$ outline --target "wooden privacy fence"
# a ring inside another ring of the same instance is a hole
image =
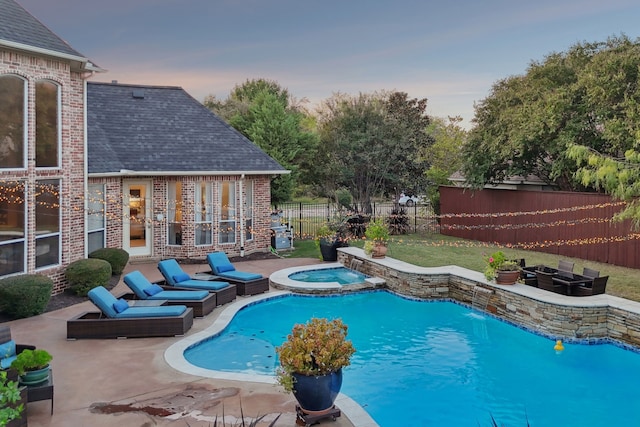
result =
[[[478,192],[456,187],[440,187],[441,201],[441,234],[485,242],[494,242],[501,245],[512,245],[521,248],[640,269],[640,234],[632,229],[630,222],[612,222],[612,217],[626,206],[623,202],[613,200],[610,196],[594,193],[484,189]]]

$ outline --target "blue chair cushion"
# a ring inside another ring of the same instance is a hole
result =
[[[185,273],[175,259],[167,259],[159,262],[157,267],[162,274],[165,279],[167,284],[175,286],[176,284],[174,276]]]
[[[11,363],[16,357],[16,344],[14,340],[9,341],[4,343],[0,345],[0,368],[5,369],[10,368]]]
[[[189,275],[185,273],[178,273],[180,274],[173,275],[173,278],[176,283],[181,283],[185,281],[187,281],[191,279]]]
[[[237,271],[230,271],[228,272],[224,272],[219,274],[220,277],[229,279],[234,280],[245,281],[249,281],[263,278],[261,274],[245,272]]]
[[[147,299],[148,295],[145,291],[146,287],[147,288],[153,285],[141,272],[136,270],[126,274],[123,278],[124,283],[132,290],[138,298],[143,299]]]
[[[210,293],[206,290],[167,290],[154,295],[151,299],[166,300],[174,301],[179,300],[197,301],[204,300]]]
[[[173,317],[182,315],[187,309],[187,307],[183,305],[177,305],[173,306],[145,307],[131,307],[123,312],[116,315],[117,318],[131,318],[154,317]]]
[[[207,255],[207,261],[212,270],[213,274],[218,274],[223,272],[232,271],[236,270],[232,264],[231,264],[227,256],[224,252],[215,252]]]
[[[104,315],[110,318],[115,318],[118,314],[114,308],[114,304],[117,300],[107,289],[102,286],[99,286],[92,289],[88,292],[88,296],[91,301],[104,313]]]
[[[176,286],[183,288],[213,291],[223,289],[229,286],[228,282],[217,281],[213,281],[197,280],[192,279],[180,283]]]
[[[160,293],[164,291],[163,288],[156,284],[152,284],[144,289],[144,293],[149,296],[153,296]]]
[[[3,369],[9,369],[13,361],[17,359],[17,356],[16,355],[9,357],[0,359],[0,368]]]
[[[119,314],[125,311],[130,308],[129,305],[126,300],[122,299],[118,299],[113,305],[114,310]]]

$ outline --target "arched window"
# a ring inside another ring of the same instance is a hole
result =
[[[59,143],[60,139],[59,128],[59,86],[49,81],[38,81],[36,87],[36,167],[49,168],[59,166]]]
[[[25,130],[26,112],[25,108],[26,88],[25,80],[15,75],[0,75],[0,169],[16,169],[25,168],[25,155],[26,151],[25,136]]]

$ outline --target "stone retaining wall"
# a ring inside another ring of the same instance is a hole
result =
[[[358,270],[369,275],[384,278],[388,289],[403,295],[425,299],[451,299],[472,306],[474,289],[478,286],[492,291],[486,307],[486,311],[515,325],[532,330],[555,339],[562,339],[568,341],[582,341],[587,340],[596,342],[612,340],[640,349],[640,304],[605,295],[594,297],[566,297],[568,303],[564,304],[553,301],[557,294],[524,285],[508,286],[500,286],[486,281],[482,274],[458,267],[426,268],[418,267],[389,258],[373,259],[366,256],[363,251],[357,248],[345,248],[339,250],[338,261],[348,267],[353,259],[361,260]],[[625,305],[623,309],[616,305]]]

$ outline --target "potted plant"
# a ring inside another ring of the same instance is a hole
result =
[[[26,420],[21,420],[21,414],[23,413],[24,405],[27,400],[26,391],[26,387],[19,387],[18,382],[9,379],[7,371],[0,370],[0,426],[26,425]]]
[[[339,234],[338,228],[331,223],[328,223],[323,225],[316,230],[315,239],[316,246],[320,249],[322,259],[325,261],[329,261],[333,262],[337,261],[337,248],[347,246],[349,245],[343,237]]]
[[[495,279],[497,284],[514,284],[520,276],[520,266],[516,261],[507,259],[506,255],[501,251],[497,251],[488,256],[485,257],[486,266],[484,272],[485,277],[489,280]]]
[[[276,349],[281,364],[276,373],[278,383],[284,387],[286,391],[292,391],[303,412],[317,414],[330,411],[339,392],[342,382],[342,368],[348,366],[355,349],[351,341],[346,339],[348,327],[339,319],[329,320],[325,318],[312,318],[305,324],[296,324],[284,343]]]
[[[11,363],[11,368],[16,370],[20,378],[20,382],[23,384],[30,385],[37,384],[47,380],[49,376],[49,364],[53,357],[50,353],[42,349],[28,350],[23,351],[17,355],[16,359]]]
[[[374,258],[382,258],[386,255],[387,249],[387,244],[390,237],[390,232],[388,227],[382,219],[378,219],[370,221],[365,230],[366,241],[364,247],[365,253],[366,253]]]

